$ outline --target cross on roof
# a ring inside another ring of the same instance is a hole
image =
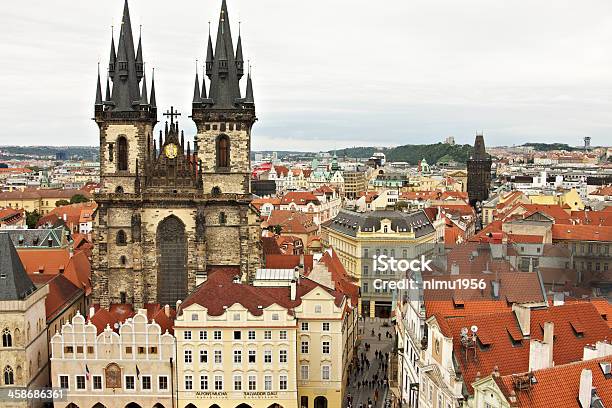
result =
[[[174,117],[177,116],[181,116],[181,112],[180,114],[179,112],[174,110],[173,106],[171,106],[170,110],[165,113],[162,114],[165,116],[169,116],[171,120],[171,124],[175,123],[174,122]]]

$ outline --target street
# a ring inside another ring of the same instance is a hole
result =
[[[388,319],[374,318],[376,319],[367,318],[360,322],[361,333],[361,341],[355,355],[361,361],[361,356],[364,352],[366,360],[369,361],[370,365],[364,364],[364,369],[359,371],[354,368],[349,376],[349,383],[347,396],[351,395],[352,403],[352,408],[368,408],[368,401],[372,401],[372,408],[380,408],[384,407],[384,402],[388,397],[389,387],[383,383],[387,376],[384,366],[388,361],[385,357],[385,353],[391,353],[393,349],[394,339],[394,330]],[[377,350],[382,354],[382,358],[377,357]],[[348,401],[345,401],[344,406],[348,408]],[[365,344],[369,344],[369,350],[366,350]],[[374,330],[374,336],[372,336],[372,330]],[[375,398],[378,391],[378,399]],[[386,323],[388,326],[382,326]],[[375,379],[384,381],[375,381]],[[364,382],[368,382],[367,386]]]

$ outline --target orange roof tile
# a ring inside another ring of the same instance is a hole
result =
[[[552,236],[554,241],[597,241],[612,242],[612,226],[582,225],[570,225],[556,224],[552,226]]]
[[[592,371],[592,385],[595,389],[604,407],[612,406],[612,390],[611,379],[603,374],[600,363],[605,362],[611,363],[612,358],[607,357],[561,365],[546,369],[533,371],[535,381],[528,390],[515,390],[513,375],[507,375],[495,380],[508,400],[513,390],[516,397],[516,406],[524,408],[548,408],[554,406],[554,408],[576,408],[580,406],[578,400],[581,374],[584,369]]]

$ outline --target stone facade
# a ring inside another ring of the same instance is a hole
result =
[[[49,370],[47,328],[45,322],[45,300],[48,294],[49,289],[46,285],[41,287],[24,299],[0,301],[0,334],[2,338],[0,345],[0,389],[19,387],[35,389],[48,386]],[[29,407],[37,407],[43,405],[42,401],[29,403],[22,400],[17,402],[3,401],[1,405],[6,408]]]
[[[101,403],[108,407],[112,406],[123,407],[134,402],[146,407],[158,406],[167,407],[173,406],[173,359],[175,355],[175,338],[167,332],[163,333],[161,328],[157,323],[148,321],[146,310],[140,309],[135,316],[129,319],[116,331],[108,326],[103,330],[98,330],[96,326],[79,314],[75,315],[51,340],[51,381],[54,388],[62,388],[67,395],[61,406],[94,407]]]
[[[211,43],[206,64],[207,75],[211,78],[210,98],[206,97],[206,86],[200,89],[197,77],[192,117],[198,129],[192,144],[186,140],[175,119],[181,114],[172,110],[164,114],[171,120],[159,134],[159,144],[153,133],[157,120],[157,112],[154,82],[148,98],[140,44],[135,54],[133,44],[127,2],[123,18],[124,25],[116,53],[113,41],[109,69],[113,83],[112,97],[107,84],[107,100],[103,102],[99,85],[95,108],[95,119],[100,129],[101,191],[94,197],[99,206],[93,255],[93,301],[105,308],[112,303],[130,303],[140,308],[149,303],[160,303],[173,305],[206,279],[207,269],[213,266],[238,266],[245,282],[254,277],[261,255],[256,211],[250,204],[252,197],[250,190],[250,141],[252,124],[256,121],[251,82],[249,74],[246,98],[241,98],[238,83],[243,71],[241,39],[234,59],[225,3],[222,7],[217,47],[213,57]]]

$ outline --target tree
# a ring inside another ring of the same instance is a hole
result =
[[[26,211],[26,221],[28,228],[34,229],[36,226],[41,217],[37,210],[35,210],[31,212]]]
[[[70,198],[70,204],[74,204],[79,203],[89,202],[90,200],[83,195],[81,194],[76,194]]]
[[[405,201],[397,201],[395,205],[395,209],[400,211],[404,211],[408,209],[409,207],[409,203]]]
[[[274,227],[273,225],[273,230],[275,234],[276,235],[280,235],[282,231],[282,226],[280,225],[275,225]]]
[[[0,163],[0,168],[8,168],[8,164],[4,163]]]
[[[58,207],[68,205],[70,204],[70,201],[63,199],[55,202],[55,206]]]

